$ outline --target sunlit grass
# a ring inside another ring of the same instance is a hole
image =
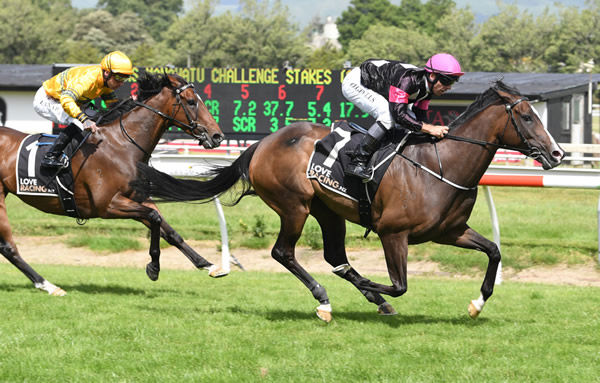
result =
[[[69,293],[65,298],[51,297],[34,289],[27,279],[10,265],[0,263],[0,304],[4,320],[0,322],[0,382],[248,382],[260,381],[277,382],[597,382],[600,362],[600,296],[598,288],[551,286],[505,282],[499,286],[477,320],[469,319],[466,310],[469,300],[478,297],[480,281],[409,277],[409,290],[404,296],[389,300],[400,314],[381,318],[363,296],[345,281],[332,275],[315,275],[319,282],[327,288],[333,307],[334,322],[327,325],[317,319],[314,310],[317,304],[308,290],[290,274],[276,273],[234,272],[226,278],[214,280],[196,271],[165,270],[158,282],[150,282],[140,269],[35,265],[37,270]]]
[[[583,264],[591,261],[596,257],[598,245],[596,213],[599,193],[594,190],[534,188],[517,188],[493,187],[492,193],[499,218],[501,234],[501,247],[504,265],[518,269],[526,268],[534,265]],[[147,229],[140,223],[130,220],[90,220],[85,226],[78,226],[72,218],[45,214],[27,206],[12,196],[7,199],[9,216],[15,236],[65,236],[71,245],[89,247],[96,251],[120,251],[148,246]],[[258,198],[250,196],[234,207],[224,207],[231,247],[268,248],[275,242],[279,228],[279,217]],[[160,208],[167,220],[185,239],[202,240],[220,239],[219,223],[213,204],[180,203],[176,204],[161,204]],[[485,255],[472,251],[429,243],[409,247],[409,260],[432,260],[451,270],[484,269],[487,263]],[[488,238],[492,239],[492,228],[485,198],[481,194],[469,222],[470,226]],[[350,248],[382,248],[377,236],[371,233],[367,239],[363,239],[364,229],[357,225],[348,223],[346,245]],[[322,247],[320,228],[312,217],[307,222],[298,245],[317,249]],[[163,240],[161,246],[167,246]]]

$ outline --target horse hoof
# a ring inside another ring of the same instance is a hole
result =
[[[160,269],[159,267],[155,267],[152,263],[148,263],[146,267],[146,272],[149,279],[153,281],[157,281],[159,276]]]
[[[322,304],[316,308],[316,313],[319,319],[320,319],[327,323],[330,323],[332,319],[332,313],[331,315],[332,310],[330,304]]]
[[[469,315],[472,319],[476,319],[480,313],[481,311],[477,309],[477,308],[472,301],[469,305],[468,310]]]
[[[216,265],[213,265],[208,268],[209,276],[213,278],[218,278],[226,276],[230,273],[229,272],[224,270],[220,267]]]
[[[384,302],[384,303],[378,306],[378,311],[377,309],[378,314],[383,315],[389,316],[398,314],[396,310],[387,302]]]
[[[332,319],[332,315],[331,312],[321,310],[317,309],[316,313],[318,317],[318,318],[327,323],[330,323]]]
[[[65,291],[61,288],[57,287],[54,291],[50,292],[49,294],[53,296],[63,296],[67,295],[66,291]]]

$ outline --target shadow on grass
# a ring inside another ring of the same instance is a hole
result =
[[[392,316],[383,316],[373,312],[345,311],[333,312],[333,321],[340,320],[354,321],[357,322],[382,323],[394,328],[398,328],[404,326],[418,324],[437,324],[441,323],[445,324],[469,326],[470,327],[482,325],[490,320],[486,318],[479,318],[476,320],[471,319],[467,314],[453,317],[443,316],[411,315],[406,315],[400,314]],[[320,321],[315,312],[295,310],[282,310],[250,311],[235,305],[234,307],[224,307],[215,311],[223,311],[234,313],[242,313],[246,315],[263,316],[269,321],[277,322],[280,321]]]

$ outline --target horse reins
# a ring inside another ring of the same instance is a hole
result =
[[[468,138],[464,137],[449,135],[443,137],[457,141],[459,141],[484,146],[493,146],[499,148],[518,151],[534,159],[536,159],[540,154],[539,150],[531,146],[522,133],[515,119],[513,112],[513,108],[520,103],[529,99],[525,97],[522,97],[510,104],[505,104],[505,109],[509,116],[506,123],[501,137],[503,138],[509,123],[511,121],[519,138],[527,145],[527,149],[525,150],[509,145]],[[412,164],[437,178],[441,181],[461,190],[473,190],[477,189],[477,185],[473,187],[465,187],[457,184],[443,177],[443,172],[442,165],[436,143],[434,142],[434,146],[440,171],[439,174],[432,170],[399,152],[397,154],[408,161]]]
[[[137,106],[143,107],[149,110],[163,118],[172,122],[180,125],[190,130],[190,135],[199,140],[206,140],[206,134],[204,133],[197,134],[196,132],[199,128],[198,126],[200,125],[197,121],[199,105],[197,109],[196,119],[192,118],[188,110],[184,105],[181,99],[181,93],[189,88],[195,89],[192,83],[189,83],[175,90],[177,103],[173,106],[179,106],[183,109],[189,124],[189,125],[173,117],[178,112],[174,109],[172,117],[151,106],[137,100],[133,100],[134,104]],[[128,140],[145,154],[149,159],[152,155],[144,149],[129,135],[122,122],[122,113],[119,120],[121,130]],[[194,94],[199,98],[199,97],[194,90]]]

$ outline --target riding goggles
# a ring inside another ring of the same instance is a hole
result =
[[[130,76],[131,75],[126,75],[118,73],[114,73],[113,71],[113,76],[117,81],[122,82],[126,81]]]
[[[438,74],[438,79],[441,84],[445,86],[450,86],[457,82],[459,78],[458,76],[448,75],[442,74]]]
[[[458,81],[458,76],[454,76],[446,74],[443,74],[439,73],[438,76],[438,80],[445,86],[449,86],[453,84]]]

